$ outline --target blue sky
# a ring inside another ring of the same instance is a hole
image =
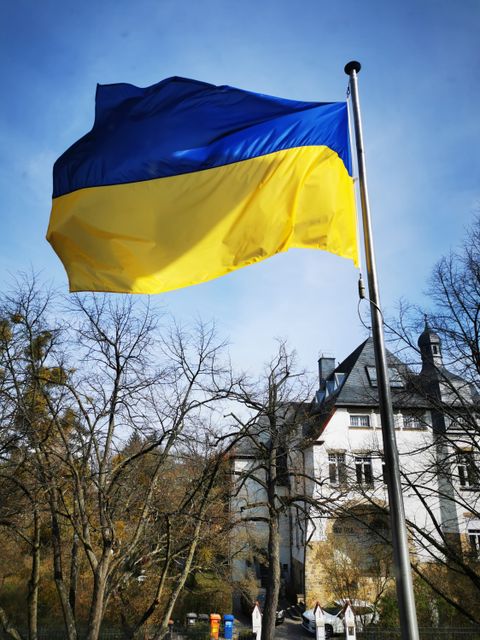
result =
[[[0,283],[3,288],[17,271],[33,269],[66,292],[66,277],[59,261],[45,239],[51,200],[51,170],[55,158],[93,126],[95,83],[128,82],[144,87],[174,74],[295,99],[327,101],[344,99],[347,81],[342,68],[351,58],[360,60],[363,68],[359,76],[374,234],[383,306],[392,313],[401,296],[421,304],[429,271],[439,257],[460,243],[465,229],[480,208],[480,130],[478,69],[480,65],[480,3],[476,0],[390,0],[331,0],[255,0],[142,0],[132,1],[8,0],[3,3],[0,18],[0,58],[3,72],[0,105]],[[302,366],[314,370],[319,353],[324,352],[343,358],[366,336],[358,319],[356,291],[357,272],[348,261],[322,252],[295,250],[203,285],[154,297],[154,302],[187,323],[192,318],[215,319],[222,334],[230,338],[234,363],[257,370],[274,350],[274,337],[285,337],[298,352]]]

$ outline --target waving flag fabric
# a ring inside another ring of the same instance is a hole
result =
[[[293,101],[187,79],[173,77],[145,89],[126,84],[97,86],[95,122],[92,130],[67,150],[55,163],[53,204],[47,237],[67,270],[71,291],[87,290],[141,293],[157,293],[204,282],[292,248],[324,249],[357,262],[356,222],[346,103],[325,103]]]

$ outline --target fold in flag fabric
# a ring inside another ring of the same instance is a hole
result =
[[[54,164],[53,204],[47,237],[66,268],[71,291],[100,291],[142,293],[158,293],[204,282],[292,248],[319,248],[351,259],[357,264],[356,218],[346,102],[323,103],[294,101],[177,77],[170,78],[143,89],[128,84],[98,85],[94,128],[65,152]]]

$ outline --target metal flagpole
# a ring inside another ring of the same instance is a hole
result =
[[[360,62],[352,61],[345,66],[345,72],[350,78],[359,178],[360,192],[368,282],[378,389],[389,505],[395,568],[396,585],[400,616],[402,640],[419,640],[418,628],[409,555],[409,548],[400,476],[399,461],[395,432],[383,329],[383,322],[380,304],[368,197],[365,158],[358,92],[357,75],[361,68]]]

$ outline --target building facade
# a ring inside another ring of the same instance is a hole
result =
[[[293,423],[285,412],[288,436],[284,457],[284,482],[278,484],[278,521],[280,532],[280,560],[285,588],[305,599],[306,606],[340,597],[375,599],[385,586],[385,581],[392,572],[392,563],[387,494],[373,342],[370,337],[337,366],[333,358],[322,357],[319,361],[319,387],[314,400],[305,410],[302,418]],[[387,354],[404,495],[405,512],[409,527],[412,556],[419,566],[444,561],[444,541],[474,558],[480,550],[478,431],[476,427],[477,394],[472,385],[444,369],[440,338],[426,326],[418,341],[422,362],[420,371],[416,372],[392,354]],[[247,555],[238,554],[233,568],[237,578],[248,573],[261,581],[266,562],[263,553],[267,538],[267,527],[261,516],[266,510],[263,476],[251,472],[258,463],[258,453],[247,439],[241,446],[234,460],[236,488],[232,506],[240,521],[238,539],[243,541]]]

